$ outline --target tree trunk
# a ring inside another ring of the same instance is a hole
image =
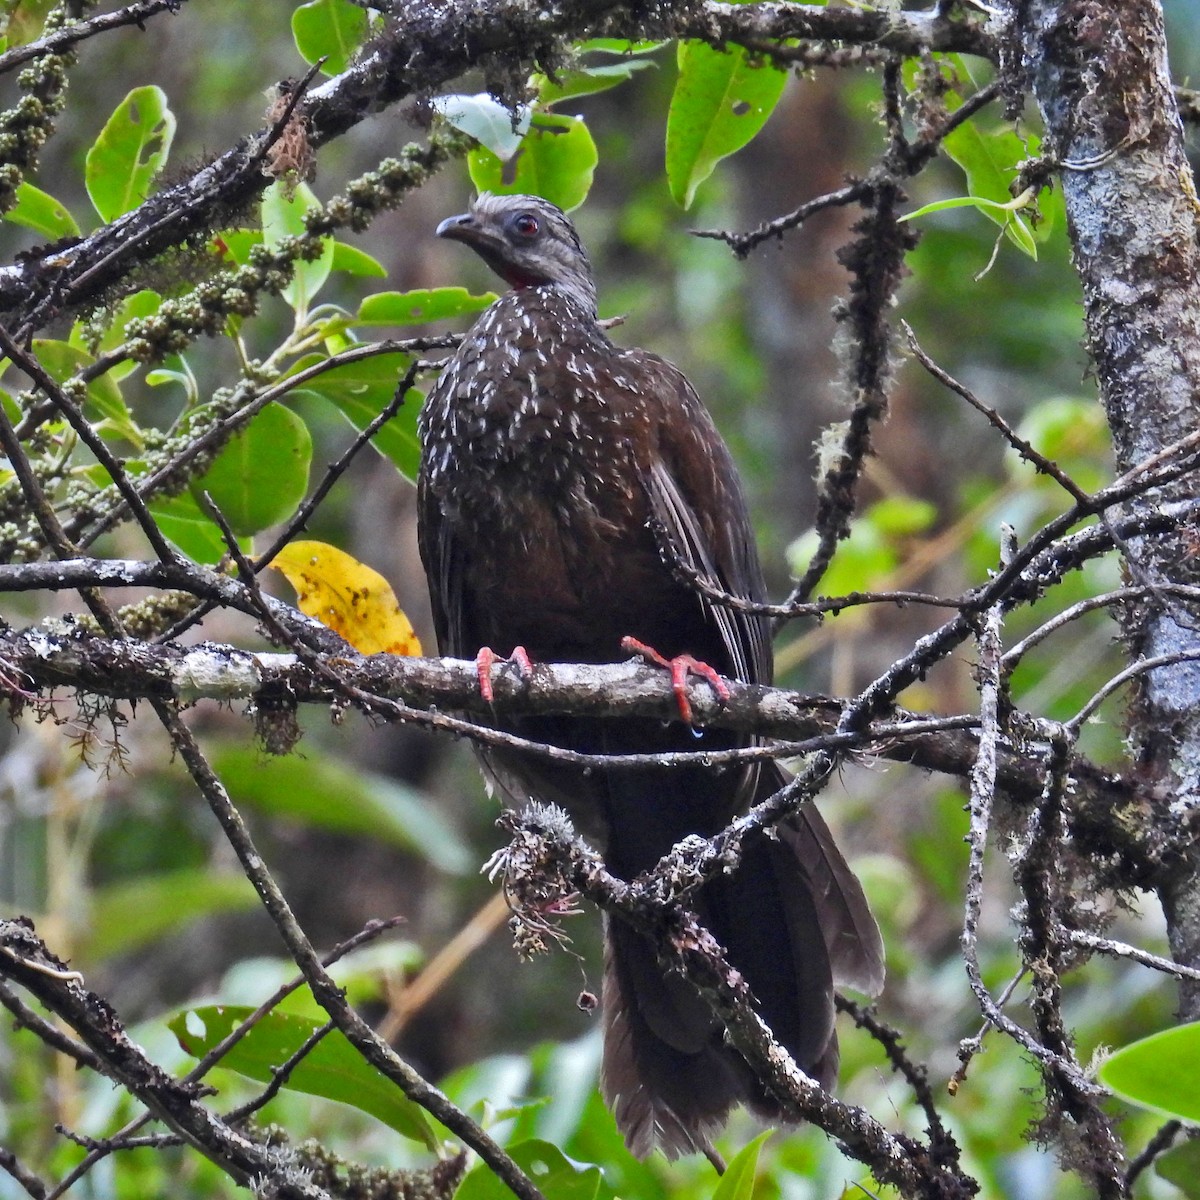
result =
[[[1196,235],[1198,205],[1168,70],[1162,11],[1158,0],[1130,0],[1116,5],[1092,0],[1027,0],[1018,13],[1024,54],[1063,187],[1075,262],[1082,283],[1087,335],[1121,473],[1130,470],[1196,430],[1197,386],[1200,379],[1200,256]],[[1127,607],[1122,613],[1123,633],[1132,659],[1174,655],[1193,656],[1144,674],[1130,711],[1130,734],[1135,757],[1161,797],[1159,819],[1173,828],[1178,857],[1158,883],[1175,958],[1191,966],[1200,964],[1200,851],[1192,831],[1200,792],[1200,628],[1197,609],[1172,596],[1152,605]],[[1197,554],[1185,533],[1135,541],[1128,546],[1129,570],[1137,582],[1162,588],[1197,582]],[[1139,504],[1159,506],[1195,494],[1194,476],[1184,476],[1179,482],[1146,495]],[[1181,1017],[1200,1019],[1200,986],[1183,983]]]

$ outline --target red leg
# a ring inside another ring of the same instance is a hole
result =
[[[689,674],[698,675],[708,682],[722,702],[727,702],[731,696],[729,688],[717,671],[708,664],[687,654],[668,659],[651,647],[632,637],[624,637],[621,642],[621,648],[628,653],[639,655],[648,661],[670,671],[672,688],[674,692],[682,719],[690,726],[694,721],[687,690]]]
[[[485,646],[479,650],[475,660],[480,692],[483,699],[489,703],[493,703],[494,695],[491,679],[492,668],[498,663],[511,663],[515,665],[522,679],[528,681],[533,675],[533,665],[530,657],[523,646],[516,646],[507,658],[500,658],[492,648]]]

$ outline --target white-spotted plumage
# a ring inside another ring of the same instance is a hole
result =
[[[521,644],[535,661],[616,662],[628,634],[669,656],[694,655],[726,675],[752,683],[772,682],[768,619],[712,600],[686,579],[673,558],[712,587],[757,602],[766,596],[745,504],[729,452],[685,377],[661,357],[615,347],[597,323],[595,290],[587,257],[568,218],[538,198],[484,196],[465,214],[442,223],[438,233],[470,244],[512,287],[471,328],[432,389],[418,423],[424,453],[419,492],[419,537],[441,652],[467,658],[486,645],[505,655]],[[746,839],[738,869],[689,894],[688,902],[747,982],[765,1018],[805,1071],[828,1086],[837,1073],[832,990],[835,975],[875,989],[882,978],[882,950],[866,901],[815,810],[807,807],[766,837]],[[745,1102],[766,1117],[780,1116],[779,1104],[730,1045],[710,1007],[687,980],[664,969],[652,944],[615,919],[607,924],[602,1089],[632,1150],[643,1155],[657,1145],[671,1156],[705,1148],[734,1103]],[[697,764],[664,771],[584,769],[507,748],[480,749],[484,770],[507,805],[558,804],[602,848],[609,870],[626,879],[648,870],[683,837],[712,837],[737,813],[784,787],[784,772],[773,763],[715,772]],[[495,723],[528,739],[586,753],[658,755],[697,748],[718,751],[753,744],[744,734],[629,718],[495,715]]]

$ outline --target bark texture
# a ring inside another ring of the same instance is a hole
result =
[[[1121,472],[1135,467],[1195,430],[1200,362],[1200,252],[1196,238],[1197,200],[1169,75],[1161,5],[1155,0],[1135,0],[1117,5],[1091,0],[1028,0],[1019,11],[1024,54],[1063,187],[1076,266],[1082,284],[1087,336]],[[1157,887],[1167,913],[1173,952],[1182,964],[1200,962],[1200,856],[1195,835],[1200,773],[1200,637],[1196,611],[1180,601],[1126,607],[1121,621],[1131,657],[1179,656],[1179,660],[1147,675],[1131,711],[1130,737],[1141,767],[1159,786],[1163,800],[1156,818],[1170,828],[1178,856]],[[1128,544],[1130,573],[1152,585],[1197,582],[1196,549],[1183,534],[1134,539]],[[1139,501],[1146,508],[1195,493],[1195,478],[1187,476]],[[1200,1018],[1200,987],[1184,983],[1181,1010],[1186,1019]]]

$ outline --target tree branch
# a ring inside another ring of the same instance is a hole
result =
[[[257,653],[213,643],[185,648],[36,630],[0,635],[0,663],[12,683],[42,693],[65,687],[120,699],[157,698],[187,704],[200,700],[243,701],[262,707],[332,702],[338,694],[327,679],[289,654]],[[729,752],[720,761],[837,749],[872,754],[966,779],[978,749],[973,716],[928,719],[899,709],[859,730],[837,732],[847,706],[836,699],[730,681],[731,699],[722,706],[704,684],[693,684],[691,698],[698,723],[787,740],[784,744]],[[660,671],[633,662],[609,665],[537,664],[531,682],[502,671],[495,678],[496,713],[567,713],[588,716],[633,715],[667,721],[679,718],[675,698]],[[347,687],[385,701],[400,700],[406,712],[434,727],[487,740],[513,738],[449,713],[472,714],[486,721],[493,711],[479,696],[475,664],[465,660],[407,658],[385,655],[358,657],[342,646],[328,660]],[[1143,882],[1174,861],[1175,850],[1156,836],[1146,816],[1154,801],[1135,779],[1126,779],[1078,757],[1072,759],[1072,829],[1094,855],[1120,863],[1132,882]],[[1043,782],[1041,751],[1029,743],[998,748],[998,786],[1023,808],[1038,802]],[[628,765],[647,766],[644,755],[602,758],[546,749],[545,753],[614,769]],[[665,770],[694,755],[656,756],[653,764]],[[537,745],[517,739],[522,748],[537,750]],[[706,751],[704,758],[715,765],[718,756]]]
[[[662,969],[683,974],[697,987],[728,1030],[729,1039],[793,1120],[808,1120],[838,1139],[848,1151],[867,1166],[877,1178],[898,1188],[904,1195],[934,1200],[965,1200],[978,1190],[972,1179],[957,1172],[954,1164],[936,1161],[927,1148],[906,1135],[893,1133],[862,1110],[837,1100],[801,1071],[759,1016],[746,981],[726,961],[723,949],[692,913],[658,890],[658,869],[645,879],[630,884],[609,873],[600,856],[575,836],[563,812],[543,806],[531,806],[520,814],[511,813],[505,821],[514,837],[509,849],[497,856],[498,870],[510,878],[532,879],[546,894],[580,892],[607,913],[646,935],[658,949]]]
[[[27,921],[0,921],[0,974],[20,985],[56,1016],[71,1026],[102,1063],[106,1075],[115,1080],[188,1142],[243,1185],[254,1179],[270,1180],[281,1198],[288,1200],[330,1200],[326,1192],[313,1186],[286,1149],[261,1145],[234,1129],[200,1103],[196,1089],[172,1079],[130,1040],[110,1006],[101,997],[85,989],[79,976],[49,952]]]
[[[371,115],[408,97],[432,94],[473,67],[500,57],[519,63],[554,62],[572,41],[597,35],[627,38],[694,38],[717,45],[798,38],[852,45],[877,45],[900,54],[916,54],[927,48],[993,56],[999,21],[952,18],[938,11],[908,13],[831,8],[774,2],[744,5],[679,1],[650,10],[629,8],[617,0],[568,0],[551,6],[526,4],[523,0],[457,1],[439,5],[409,4],[400,9],[383,35],[345,72],[312,91],[300,107],[315,150]],[[68,299],[71,309],[91,302],[135,265],[217,227],[256,198],[270,180],[261,170],[257,152],[270,130],[249,135],[187,179],[152,196],[134,210],[68,247],[56,246],[0,270],[0,313],[12,313],[10,328],[20,328],[36,310],[51,315]]]

